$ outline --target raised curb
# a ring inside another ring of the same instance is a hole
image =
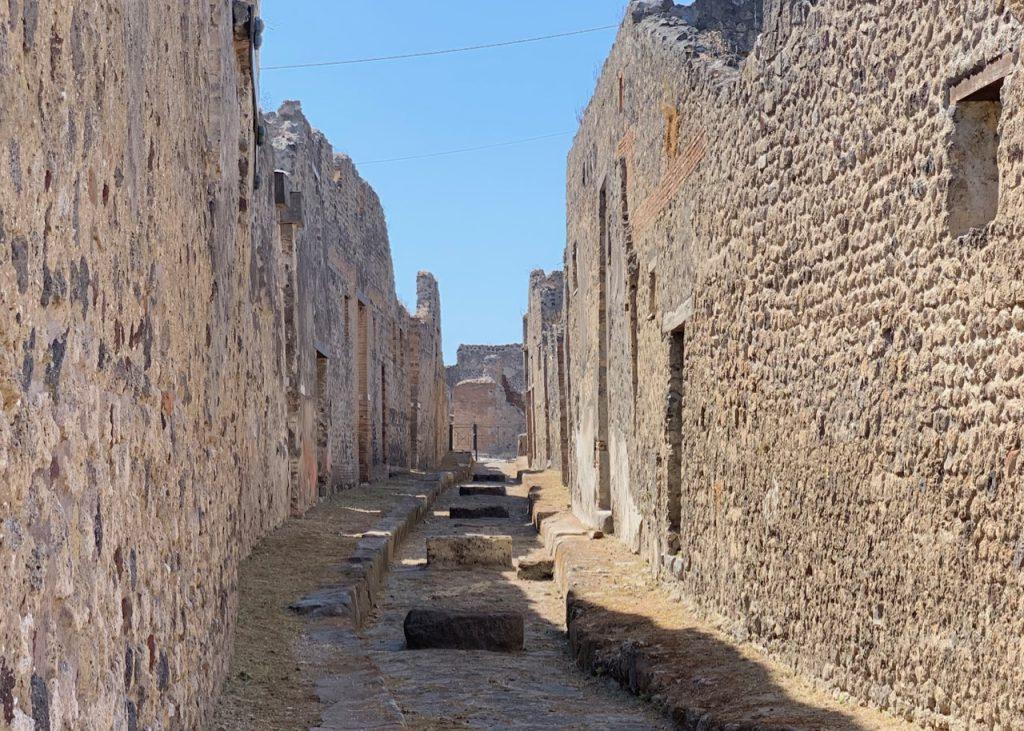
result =
[[[612,678],[631,694],[650,699],[680,729],[707,731],[760,731],[802,728],[857,729],[865,730],[908,728],[901,720],[870,710],[870,722],[860,725],[867,717],[848,718],[844,714],[850,710],[826,701],[817,706],[777,699],[766,701],[770,714],[754,723],[729,719],[737,711],[742,716],[749,708],[751,698],[737,696],[735,709],[728,699],[719,697],[713,707],[704,707],[678,691],[684,679],[688,682],[707,658],[688,665],[663,644],[664,635],[648,635],[638,627],[638,617],[616,618],[616,612],[605,607],[602,598],[608,579],[608,562],[600,557],[601,550],[591,541],[601,536],[583,525],[564,504],[564,496],[545,496],[542,488],[531,489],[531,518],[553,560],[554,580],[565,598],[567,634],[571,652],[578,667],[585,672]],[[728,673],[730,665],[726,662],[713,670]],[[692,647],[697,647],[701,641],[694,638]]]
[[[396,506],[359,540],[353,553],[345,559],[344,571],[345,581],[340,586],[323,589],[304,597],[290,607],[295,612],[312,617],[347,617],[356,628],[362,627],[374,605],[374,601],[385,584],[390,564],[399,546],[419,523],[423,521],[441,493],[466,478],[465,470],[446,471],[427,476],[417,484],[427,487],[422,495],[408,496],[400,500]]]

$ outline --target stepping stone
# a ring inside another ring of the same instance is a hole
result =
[[[495,505],[488,505],[476,507],[462,507],[454,506],[450,508],[450,519],[476,519],[499,518],[509,518],[509,514],[508,510],[505,506]]]
[[[343,588],[329,588],[311,594],[289,606],[290,610],[300,615],[312,617],[346,617],[352,615],[352,597],[348,590]]]
[[[412,609],[403,621],[407,648],[411,650],[426,649],[484,650],[498,652],[512,652],[522,650],[524,645],[524,616],[517,612],[486,613],[460,612],[441,610]]]
[[[505,483],[507,480],[506,476],[502,473],[477,473],[473,475],[472,482],[494,482]]]
[[[523,558],[518,562],[517,575],[519,579],[531,581],[551,581],[554,577],[554,564],[553,560],[545,558]]]
[[[512,568],[513,541],[511,536],[470,536],[428,538],[426,544],[428,565],[435,566],[495,566],[505,568]]]
[[[465,485],[460,487],[460,496],[481,496],[502,497],[507,496],[507,491],[505,485]]]

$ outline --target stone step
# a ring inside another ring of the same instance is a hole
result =
[[[423,609],[413,609],[407,615],[403,625],[407,648],[411,650],[426,649],[482,650],[498,652],[513,652],[522,650],[524,646],[524,616],[517,612],[486,613]]]
[[[497,472],[489,472],[485,473],[474,473],[472,480],[472,482],[496,482],[503,483],[507,482],[507,478],[503,473]]]
[[[511,536],[488,536],[469,535],[465,536],[428,538],[426,544],[428,565],[442,567],[475,566],[493,566],[505,568],[512,568],[513,541]]]
[[[471,519],[510,518],[509,512],[507,507],[500,505],[486,505],[482,506],[451,506],[449,513],[451,519]]]
[[[503,485],[464,485],[460,487],[459,495],[464,497],[471,496],[507,497],[507,488]]]

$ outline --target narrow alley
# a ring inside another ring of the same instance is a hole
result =
[[[7,0],[0,12],[0,731],[361,731],[365,729],[684,729],[688,731],[1009,731],[1024,729],[1024,88],[1024,0],[591,0],[587,3],[358,3],[333,0]]]
[[[546,554],[529,516],[528,485],[514,482],[514,463],[498,463],[513,474],[510,482],[474,481],[444,489],[420,525],[411,532],[396,553],[380,598],[359,629],[349,617],[301,617],[287,608],[303,594],[336,584],[340,557],[351,554],[360,535],[372,533],[391,500],[414,492],[414,481],[392,481],[393,489],[354,490],[324,503],[303,520],[291,522],[243,564],[239,635],[234,662],[213,728],[228,731],[259,727],[332,731],[384,728],[459,728],[666,729],[672,726],[657,710],[619,688],[613,679],[581,673],[573,661],[565,635],[565,600],[554,581],[520,579],[512,566],[427,564],[427,542],[439,538],[474,536],[509,536],[515,560]],[[523,651],[509,652],[447,649],[407,650],[402,623],[410,610],[420,608],[489,613],[521,613],[525,629]],[[504,508],[509,517],[451,519],[451,508]],[[508,494],[461,495],[475,490]],[[478,466],[476,473],[504,474]],[[460,558],[471,563],[481,557],[468,554]],[[287,540],[287,534],[304,536],[304,541]]]

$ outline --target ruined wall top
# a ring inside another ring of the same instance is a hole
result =
[[[416,318],[426,321],[433,321],[439,325],[441,309],[440,294],[438,282],[432,273],[425,271],[420,271],[417,276],[417,307]]]
[[[535,305],[539,307],[540,323],[542,331],[561,330],[562,320],[564,289],[564,279],[562,270],[555,270],[548,274],[541,270],[536,270],[531,273],[529,289],[529,305],[532,311]]]
[[[357,272],[361,292],[371,297],[379,293],[381,305],[396,300],[394,273],[385,215],[377,193],[360,175],[351,159],[346,155],[336,152],[324,134],[313,128],[303,112],[300,101],[285,101],[277,112],[266,115],[266,122],[277,165],[289,174],[296,189],[305,190],[308,198],[322,202],[320,209],[307,211],[306,230],[315,237],[330,231],[336,238],[328,243],[339,248],[342,259],[358,263]]]
[[[810,10],[819,0],[696,0],[689,6],[676,5],[672,0],[634,0],[629,7],[626,20],[642,27],[666,46],[695,59],[709,59],[723,63],[727,66],[736,66],[756,48],[761,57],[772,57],[784,45],[793,30],[804,24]]]
[[[627,21],[640,25],[680,51],[695,56],[709,56],[723,59],[733,66],[749,54],[764,26],[765,6],[794,0],[697,0],[690,6],[678,6],[671,0],[637,0],[629,6]]]
[[[500,384],[503,378],[511,389],[521,394],[526,391],[526,379],[524,370],[522,345],[516,343],[508,345],[460,345],[457,354],[457,364],[447,367],[447,378],[449,386],[453,388],[462,381],[481,378],[489,378]]]

